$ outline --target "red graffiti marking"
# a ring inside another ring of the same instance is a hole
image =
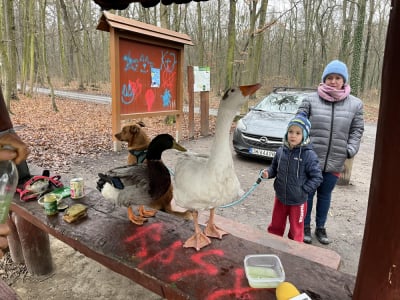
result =
[[[208,300],[215,300],[228,296],[234,296],[235,299],[253,299],[253,297],[249,294],[250,292],[255,290],[250,287],[242,287],[242,283],[244,278],[244,270],[242,269],[235,269],[235,281],[234,288],[215,291],[206,298]]]
[[[128,243],[134,241],[132,240],[139,241],[141,245],[142,246],[138,248],[141,250],[137,253],[135,255],[139,257],[146,257],[148,253],[147,252],[147,240],[150,239],[150,241],[157,241],[157,242],[161,240],[161,231],[162,227],[160,223],[155,223],[148,226],[138,228],[137,233],[125,239],[125,243],[126,241]]]
[[[147,106],[147,111],[150,112],[152,111],[152,107],[155,101],[155,94],[153,90],[152,89],[148,89],[145,94],[145,98]]]
[[[136,81],[133,81],[129,80],[129,84],[131,87],[133,94],[136,100],[139,96],[142,92],[143,85],[138,78]]]
[[[180,241],[175,241],[171,246],[167,248],[153,256],[144,261],[138,265],[138,268],[141,268],[153,262],[159,262],[165,265],[170,264],[172,263],[175,257],[175,253],[177,249],[181,248],[183,243]]]
[[[206,251],[202,253],[197,253],[191,256],[192,261],[198,265],[198,269],[192,268],[188,270],[172,274],[170,277],[171,282],[172,281],[176,281],[181,279],[181,278],[196,274],[203,273],[207,275],[217,275],[218,273],[218,268],[217,268],[212,264],[204,262],[202,259],[207,256],[214,255],[223,256],[224,252],[222,250],[214,249],[216,250],[212,250]]]
[[[177,73],[173,72],[172,73],[163,71],[161,73],[161,87],[167,89],[171,90],[171,91],[175,90],[174,85],[176,82],[176,74]]]
[[[160,241],[162,237],[162,223],[154,223],[147,226],[138,228],[135,234],[128,237],[123,241],[127,243],[134,241],[139,244],[137,252],[133,256],[143,258],[143,261],[137,265],[137,268],[142,270],[146,267],[156,266],[161,268],[178,263],[177,266],[180,265],[181,258],[177,256],[181,251],[183,245],[182,241],[177,240],[166,248],[154,254],[149,255],[148,248],[149,244]],[[187,269],[173,273],[168,278],[170,282],[175,282],[185,280],[190,280],[190,277],[202,275],[206,278],[212,278],[219,275],[219,268],[213,263],[207,262],[207,257],[212,257],[214,262],[216,256],[223,257],[226,253],[221,249],[213,249],[194,254],[190,256],[191,263],[187,264]],[[248,287],[243,268],[235,268],[233,275],[231,272],[230,277],[234,276],[234,282],[232,287],[218,290],[210,289],[210,294],[203,298],[207,300],[216,300],[230,298],[248,300],[255,299],[259,290]]]

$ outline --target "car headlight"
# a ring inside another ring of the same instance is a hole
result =
[[[241,119],[240,118],[237,122],[236,128],[242,131],[245,131],[247,128],[245,122]]]

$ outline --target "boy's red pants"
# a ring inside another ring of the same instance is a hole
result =
[[[268,228],[268,232],[277,235],[282,236],[284,235],[287,219],[288,217],[290,226],[288,234],[288,238],[296,241],[303,242],[304,236],[304,220],[307,210],[307,201],[300,205],[286,205],[279,201],[277,197],[275,196],[271,222]]]

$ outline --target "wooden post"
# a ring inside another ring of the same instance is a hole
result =
[[[209,93],[210,92],[206,91],[204,92],[200,92],[200,104],[201,124],[201,135],[204,136],[208,136],[209,134]]]
[[[188,88],[188,96],[189,100],[188,109],[188,124],[189,136],[187,136],[191,139],[194,138],[194,81],[193,66],[188,66],[187,68]]]
[[[400,150],[400,142],[396,137],[400,129],[399,119],[400,103],[398,99],[398,87],[400,83],[400,77],[396,75],[400,67],[400,38],[400,1],[392,1],[383,62],[380,106],[375,145],[375,153],[372,172],[367,214],[358,270],[353,296],[353,300],[366,299],[399,299],[400,291],[400,207],[399,195],[400,163],[398,154]]]
[[[44,232],[35,226],[16,214],[12,212],[13,216],[12,219],[14,220],[22,250],[28,272],[33,275],[45,275],[51,273],[53,270],[52,256],[51,255],[49,238],[48,234]]]
[[[113,151],[120,151],[122,147],[122,143],[115,138],[115,134],[120,131],[121,127],[120,107],[119,100],[121,96],[121,93],[119,89],[120,84],[120,80],[118,75],[119,73],[119,63],[118,59],[119,49],[118,36],[115,29],[111,27],[110,30],[110,65],[111,87],[111,95],[112,119],[111,117],[112,125],[112,133],[113,147]]]
[[[15,213],[11,213],[9,218],[7,222],[7,224],[10,230],[10,234],[7,237],[11,257],[12,261],[16,263],[21,264],[25,262],[23,255],[23,253],[17,229],[15,225],[15,221],[16,215]]]

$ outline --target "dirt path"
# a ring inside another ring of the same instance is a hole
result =
[[[122,276],[112,272],[59,241],[51,238],[51,244],[55,267],[55,272],[49,276],[37,278],[28,275],[17,280],[12,286],[23,300],[32,299],[158,299],[161,298]],[[313,239],[313,245],[329,248],[339,253],[342,258],[341,271],[355,275],[357,271],[360,250],[364,228],[373,158],[376,128],[376,124],[367,124],[359,154],[355,157],[350,186],[337,186],[334,191],[331,209],[327,224],[327,231],[333,242],[327,246],[323,246]],[[239,222],[251,225],[258,229],[265,230],[271,218],[273,195],[272,181],[263,181],[245,201],[239,205],[223,209],[218,209],[217,213],[223,216],[234,219]],[[64,175],[64,180],[81,175],[85,180],[86,184],[94,188],[97,180],[97,173],[125,163],[126,153],[108,153],[95,160],[88,158],[74,162],[71,173]],[[258,177],[259,170],[265,167],[266,163],[251,161],[239,158],[234,154],[235,167],[243,188],[246,192],[253,185]],[[195,152],[207,154],[213,137],[208,137],[189,141],[183,141],[182,145]],[[166,151],[163,157],[166,165],[172,168],[176,159],[176,154],[172,151]]]

